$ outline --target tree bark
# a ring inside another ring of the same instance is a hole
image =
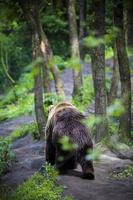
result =
[[[59,68],[55,65],[51,65],[53,66],[50,66],[50,69],[53,75],[55,83],[56,91],[58,95],[63,97],[64,99],[65,97],[65,95],[62,82],[60,72],[58,69]],[[44,53],[45,56],[46,54],[46,58],[45,58],[47,62],[47,65],[49,65],[49,62],[52,60],[53,56],[53,52],[51,48],[47,37],[45,33],[43,31],[43,40],[41,44],[41,48],[43,53]]]
[[[81,60],[83,60],[85,55],[84,47],[83,42],[84,36],[85,38],[86,30],[86,25],[85,27],[86,21],[86,2],[87,4],[86,0],[80,0],[80,17],[79,32],[79,38],[80,50],[80,54]]]
[[[118,33],[116,39],[117,50],[119,66],[119,70],[121,83],[121,92],[122,100],[124,108],[124,111],[120,118],[120,131],[122,138],[132,137],[131,136],[131,84],[130,71],[128,58],[126,49],[124,32],[123,21],[123,1],[121,0],[115,0],[114,3],[114,24],[118,29]]]
[[[35,67],[35,73],[36,71],[35,75],[34,88],[34,94],[35,110],[35,114],[37,123],[40,136],[41,137],[39,138],[44,137],[44,128],[46,124],[45,116],[44,116],[43,99],[43,91],[42,82],[41,71],[41,67],[39,63],[37,63]],[[35,30],[33,37],[33,60],[36,60],[39,56],[40,58],[40,52],[41,54],[40,50],[39,43],[40,45],[38,33]]]
[[[108,96],[108,105],[111,105],[117,97],[118,87],[120,79],[119,74],[118,62],[117,55],[117,51],[115,42],[114,41],[113,50],[114,54],[113,59],[113,65],[112,74],[111,85],[110,90]]]
[[[106,98],[105,79],[105,49],[104,44],[101,44],[91,50],[92,71],[93,77],[94,86],[95,98],[95,113],[96,117],[100,117],[101,119],[101,123],[96,125],[96,141],[99,142],[103,137],[107,135],[107,129],[106,110]],[[100,37],[100,38],[104,36],[105,24],[105,2],[104,0],[98,1],[100,0],[93,0],[92,5],[92,10],[94,13],[94,18],[95,16],[93,23],[92,28],[95,34],[96,39],[97,38]]]
[[[76,18],[75,5],[75,0],[68,0],[68,9],[69,25],[70,38],[71,50],[71,56],[73,60],[75,59],[79,60],[79,62],[80,62],[80,58],[79,44],[77,28]],[[74,86],[73,91],[73,96],[78,95],[79,95],[81,91],[82,81],[82,76],[81,67],[80,63],[77,65],[79,66],[75,66],[75,69],[73,69]]]
[[[125,5],[127,12],[127,37],[128,45],[129,47],[133,47],[133,1],[131,0],[127,0],[123,3],[125,3]]]
[[[37,30],[40,42],[40,46],[41,54],[44,60],[44,65],[43,72],[44,80],[43,78],[44,88],[45,92],[49,92],[51,91],[50,87],[49,72],[50,69],[52,73],[54,78],[56,90],[57,94],[64,97],[65,96],[64,93],[63,86],[59,70],[58,70],[57,66],[54,65],[49,69],[49,63],[53,56],[53,53],[49,43],[46,35],[44,31],[43,30],[40,20],[40,16],[39,15],[40,9],[42,2],[41,0],[32,0],[24,2],[21,0],[20,0],[20,4],[24,13],[25,13],[27,20],[30,24],[31,25],[33,30]]]

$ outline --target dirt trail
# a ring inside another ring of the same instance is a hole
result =
[[[105,151],[102,155],[100,162],[94,164],[96,177],[94,181],[85,180],[81,179],[81,169],[77,167],[77,170],[71,172],[67,175],[59,177],[59,183],[65,186],[64,193],[73,196],[75,200],[133,200],[133,177],[128,178],[124,179],[119,179],[117,180],[109,177],[110,172],[114,170],[119,170],[125,166],[133,163],[132,161],[128,160],[122,160],[118,158],[114,154],[109,151]],[[13,144],[12,149],[16,156],[16,160],[5,175],[0,179],[0,184],[6,184],[14,188],[15,188],[35,172],[39,170],[40,166],[44,163],[45,158],[44,157],[44,151],[45,143],[41,141],[37,142],[33,141],[30,135],[29,135],[17,140]],[[31,122],[35,119],[30,116],[23,116],[18,118],[6,121],[0,124],[0,136],[6,136],[10,134],[14,130],[21,125]],[[62,77],[65,82],[65,92],[69,100],[71,98],[72,88],[72,74],[70,70],[65,70]],[[89,68],[85,67],[83,74],[91,73]]]

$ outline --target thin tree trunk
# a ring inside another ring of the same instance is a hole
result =
[[[31,28],[33,37],[32,36],[33,50],[33,60],[35,60],[39,57],[42,57],[42,53],[40,47],[41,36],[40,33],[39,18],[38,20],[39,14],[39,3],[41,2],[36,1],[28,0],[25,2],[21,0],[19,0],[19,3],[23,12],[24,15],[27,22]],[[35,114],[39,132],[40,136],[40,138],[44,137],[44,129],[46,122],[44,114],[43,101],[43,95],[42,76],[41,77],[42,70],[42,64],[44,63],[39,63],[39,62],[33,67],[35,67],[35,71],[34,90],[34,96],[35,110]]]
[[[133,1],[131,0],[128,0],[124,1],[127,12],[127,36],[128,46],[133,47]]]
[[[120,78],[119,77],[119,70],[118,65],[117,52],[116,45],[114,41],[113,50],[114,54],[113,59],[113,65],[112,74],[111,85],[110,90],[108,96],[108,105],[111,105],[117,97],[118,87]]]
[[[55,83],[56,91],[58,95],[63,97],[64,99],[65,95],[62,82],[60,72],[58,69],[59,68],[55,65],[51,65],[53,66],[50,66],[50,69],[53,75]],[[43,53],[45,56],[45,60],[47,61],[47,65],[49,65],[49,63],[52,59],[53,57],[53,53],[47,38],[46,34],[43,31],[43,39],[41,44],[41,48]]]
[[[85,36],[86,30],[86,25],[85,27],[86,21],[86,2],[87,4],[86,0],[80,0],[80,17],[79,32],[79,38],[80,44],[79,42],[80,46],[80,56],[82,61],[84,58],[85,53],[84,50],[83,40]]]
[[[114,25],[119,29],[118,32],[116,39],[117,50],[119,66],[119,70],[121,83],[121,90],[122,100],[124,108],[124,111],[120,119],[120,131],[122,138],[132,137],[131,136],[131,81],[130,74],[129,63],[126,48],[125,44],[125,40],[123,24],[123,1],[121,0],[115,0],[114,3]]]
[[[95,96],[95,113],[96,117],[100,117],[101,119],[101,123],[96,126],[96,141],[99,142],[103,137],[107,135],[107,129],[106,110],[106,99],[105,80],[105,49],[104,44],[101,44],[91,50],[92,70],[94,86]],[[93,0],[92,5],[92,10],[94,13],[95,18],[93,22],[92,28],[95,33],[96,38],[98,37],[102,37],[104,36],[105,24],[105,1],[103,0],[99,1],[97,0]]]
[[[35,75],[34,90],[34,94],[35,110],[35,114],[39,132],[41,138],[42,137],[44,136],[44,128],[46,124],[45,116],[44,116],[43,99],[43,91],[42,82],[41,71],[41,67],[39,63],[37,63],[35,67],[35,73],[36,71]],[[38,32],[35,32],[33,38],[33,60],[36,60],[39,56],[40,58],[39,38],[38,34],[36,33]]]
[[[68,9],[69,25],[70,38],[71,50],[71,56],[73,60],[75,59],[80,61],[80,57],[79,44],[78,37],[77,26],[76,19],[75,4],[75,0],[68,0]],[[79,62],[77,67],[76,65],[74,70],[73,68],[74,87],[73,90],[73,96],[76,95],[80,94],[81,90],[82,82],[82,77],[81,66]]]

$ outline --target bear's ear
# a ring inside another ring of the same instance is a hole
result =
[[[48,109],[48,113],[49,112],[54,108],[54,105],[50,105]]]

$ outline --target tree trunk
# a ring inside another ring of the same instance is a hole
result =
[[[80,50],[80,54],[81,60],[83,60],[85,55],[83,41],[84,38],[86,33],[86,25],[85,27],[86,23],[86,2],[87,4],[86,0],[80,0],[80,17],[79,32],[79,38]]]
[[[39,1],[32,1],[34,0],[28,1],[28,0],[25,2],[21,0],[18,1],[20,5],[26,20],[29,25],[30,28],[31,26],[33,38],[32,36],[33,44],[33,60],[35,60],[39,57],[43,58],[42,52],[40,47],[41,39],[41,34],[39,16]],[[42,78],[41,74],[42,70],[42,67],[43,63],[37,62],[35,66],[35,71],[34,90],[34,96],[35,110],[35,114],[39,132],[40,136],[41,137],[39,138],[44,137],[44,129],[46,122],[44,114],[43,101],[43,93]],[[47,71],[45,67],[46,72],[47,74]]]
[[[114,3],[114,24],[118,29],[118,33],[116,39],[117,51],[118,57],[119,69],[121,84],[121,90],[122,100],[124,108],[124,111],[120,119],[120,131],[122,138],[132,137],[131,136],[131,81],[130,74],[129,63],[126,50],[125,41],[124,31],[123,22],[123,1],[121,0],[115,0]]]
[[[34,94],[35,109],[36,119],[37,123],[40,136],[41,137],[45,136],[44,135],[44,128],[46,124],[45,116],[44,116],[43,99],[43,91],[42,82],[41,71],[41,67],[39,63],[37,63],[35,67],[35,70],[36,74],[35,72]],[[36,60],[39,56],[40,58],[40,49],[39,45],[40,45],[38,33],[36,32],[35,31],[33,38],[33,60]]]
[[[50,90],[49,70],[49,62],[52,58],[53,57],[53,53],[47,38],[45,32],[44,32],[40,21],[40,17],[39,14],[42,1],[37,1],[31,0],[24,2],[21,0],[20,0],[20,4],[26,16],[28,22],[29,20],[30,22],[30,26],[32,26],[32,29],[37,31],[39,37],[40,45],[39,45],[41,52],[41,56],[42,56],[44,60],[43,77],[44,88],[45,92],[50,92],[51,88]],[[59,70],[58,70],[57,66],[53,65],[50,69],[53,75],[55,83],[56,91],[58,95],[65,96],[64,93],[63,86]]]
[[[79,46],[79,45],[77,29],[76,17],[75,6],[75,0],[68,0],[68,9],[69,25],[70,38],[71,50],[71,56],[73,60],[79,60],[80,63],[80,55]],[[80,94],[81,90],[82,82],[82,77],[81,66],[79,62],[77,65],[79,66],[76,66],[75,64],[75,68],[73,70],[74,85],[73,92],[73,96],[76,95]]]
[[[103,137],[107,135],[107,129],[106,110],[106,98],[105,79],[105,49],[104,44],[101,44],[91,50],[92,70],[94,86],[95,96],[95,113],[96,117],[100,117],[101,119],[101,123],[96,125],[96,141],[99,142]],[[104,0],[98,1],[100,0],[93,0],[92,5],[92,10],[94,13],[95,18],[93,22],[92,28],[95,33],[96,38],[98,37],[102,37],[104,36],[105,24],[105,2]]]
[[[119,77],[119,70],[118,65],[117,52],[116,45],[114,41],[113,50],[114,54],[113,59],[113,65],[112,74],[111,85],[110,90],[108,96],[108,105],[111,105],[117,97],[118,87],[120,78]]]
[[[50,65],[50,69],[53,75],[55,83],[56,91],[58,95],[63,97],[64,99],[65,97],[65,95],[62,82],[60,72],[58,69],[59,68],[55,65],[51,66]],[[52,59],[53,57],[53,53],[47,38],[46,34],[43,31],[43,40],[41,44],[41,47],[42,51],[46,57],[47,65],[49,65],[49,63]]]
[[[131,0],[127,0],[123,3],[125,3],[125,5],[127,12],[127,34],[128,46],[133,47],[133,1]]]

